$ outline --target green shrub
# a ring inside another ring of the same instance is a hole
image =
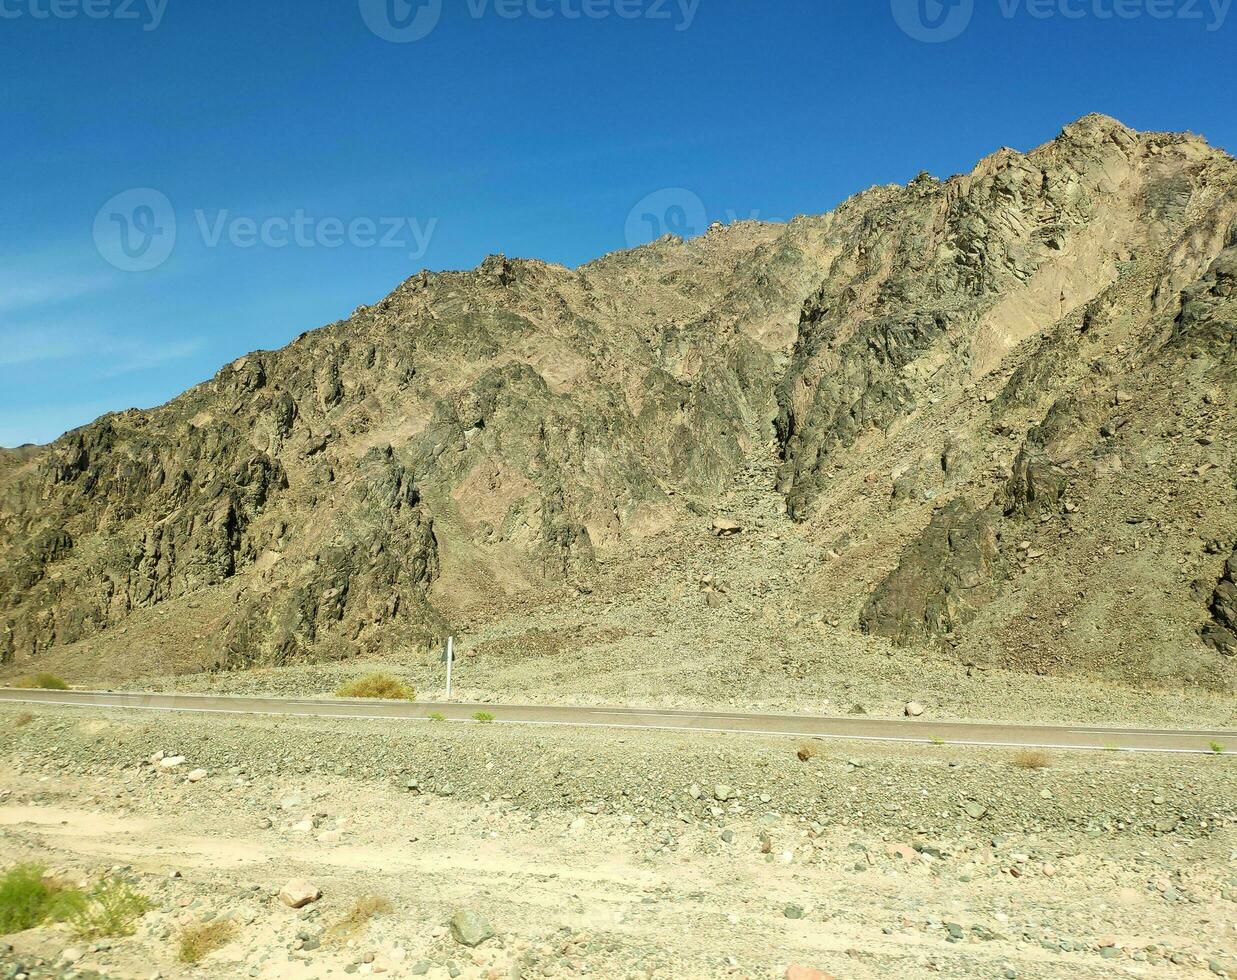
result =
[[[343,685],[336,691],[336,696],[342,698],[401,700],[414,700],[416,696],[415,688],[387,674],[375,673],[358,678]]]
[[[446,720],[445,715],[440,712],[432,712],[426,717],[433,722],[441,722]]]
[[[478,711],[472,716],[478,723],[491,723],[494,719],[494,714],[484,711]]]
[[[0,880],[0,935],[19,932],[35,927],[51,917],[60,889],[52,882],[45,879],[45,868],[34,864],[23,864],[10,869]]]
[[[0,934],[14,933],[33,928],[47,921],[66,922],[80,938],[89,940],[130,935],[134,932],[137,920],[152,907],[151,903],[121,878],[105,877],[87,891],[67,886],[48,878],[44,867],[36,864],[22,864],[11,869],[0,880]]]
[[[1225,747],[1223,744],[1216,741],[1211,741],[1209,744],[1210,751],[1215,754],[1223,754],[1225,751]]]
[[[76,891],[62,892],[57,903],[57,916],[67,922],[79,938],[88,940],[132,935],[140,918],[153,907],[151,902],[122,878],[108,877],[96,883],[88,892]]]
[[[70,686],[61,678],[51,673],[41,672],[33,675],[22,677],[15,681],[13,687],[23,689],[68,690]]]

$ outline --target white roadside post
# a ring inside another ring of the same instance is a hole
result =
[[[448,636],[447,647],[445,659],[447,669],[446,688],[446,700],[451,700],[452,683],[453,653],[453,636]]]

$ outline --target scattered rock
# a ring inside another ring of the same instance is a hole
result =
[[[487,920],[477,912],[470,910],[463,910],[455,912],[450,921],[449,926],[452,938],[459,944],[470,947],[476,947],[493,937],[495,933]]]
[[[279,896],[281,901],[290,908],[298,909],[317,901],[321,896],[321,890],[304,879],[295,879],[288,882],[280,891]]]

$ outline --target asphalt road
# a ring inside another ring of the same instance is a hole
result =
[[[1052,726],[944,721],[921,718],[880,719],[863,716],[842,717],[665,710],[637,708],[309,699],[201,695],[0,689],[0,701],[77,707],[423,721],[436,712],[451,721],[471,721],[479,710],[490,713],[494,723],[754,734],[873,741],[894,741],[967,745],[1109,750],[1179,753],[1213,753],[1219,745],[1224,755],[1237,755],[1237,731],[1170,730],[1085,726]]]

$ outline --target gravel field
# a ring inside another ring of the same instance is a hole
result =
[[[779,978],[822,974],[842,978],[938,976],[1020,978],[1232,975],[1237,936],[1237,766],[1222,758],[1054,752],[1040,758],[1009,751],[570,729],[528,730],[494,724],[345,722],[0,706],[0,862],[39,861],[74,879],[123,869],[155,903],[133,937],[83,944],[57,926],[6,937],[0,975],[149,977],[328,977],[374,973],[434,977]],[[192,968],[176,960],[184,925],[217,918],[236,922],[233,939]],[[334,927],[358,897],[384,898],[390,908],[342,940]],[[461,911],[495,934],[473,948],[457,941],[448,924]],[[277,895],[294,878],[310,882],[322,898],[293,911]]]

